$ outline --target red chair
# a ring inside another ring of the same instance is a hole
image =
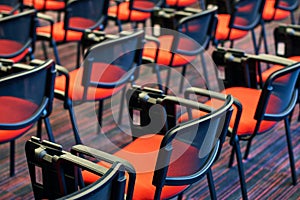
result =
[[[113,19],[115,20],[118,25],[120,33],[122,30],[122,23],[135,23],[135,27],[136,29],[138,23],[142,23],[144,27],[147,20],[151,18],[151,14],[154,10],[155,8],[160,7],[162,6],[163,2],[163,0],[130,0],[128,1],[122,0],[120,1],[115,1],[115,5],[111,5],[108,10],[108,16]]]
[[[295,61],[300,62],[300,49],[297,45],[293,45],[299,43],[300,41],[300,25],[283,24],[278,26],[274,29],[274,33],[275,47],[276,55],[283,57],[288,58]],[[279,65],[275,65],[270,68],[262,72],[259,81],[260,83],[264,83],[267,79],[268,76],[275,71],[284,67],[285,66]]]
[[[254,51],[257,55],[259,52],[259,48],[260,48],[257,44],[255,32],[255,28],[263,24],[262,15],[263,10],[265,2],[265,0],[243,0],[235,3],[232,13],[218,14],[218,24],[216,30],[214,43],[217,47],[220,43],[223,47],[225,42],[230,41],[230,48],[232,48],[236,40],[243,38],[247,36],[250,31],[251,33],[254,49]]]
[[[274,29],[274,35],[275,45],[276,55],[288,58],[297,62],[300,62],[300,49],[296,44],[300,42],[300,25],[295,25],[284,24],[280,25]],[[261,85],[266,81],[268,76],[274,72],[285,67],[286,66],[278,65],[273,65],[272,67],[267,69],[261,73],[261,75],[258,80]],[[300,121],[300,113],[298,116],[298,121]],[[298,101],[299,106],[300,106],[299,101],[300,103],[300,98]]]
[[[133,139],[129,144],[121,148],[112,155],[122,158],[132,164],[136,171],[136,178],[133,195],[133,199],[168,199],[176,197],[181,198],[184,192],[190,185],[199,181],[205,176],[207,176],[210,191],[212,199],[216,199],[215,189],[213,183],[213,179],[211,171],[211,167],[218,158],[220,152],[224,141],[232,111],[233,98],[229,95],[227,96],[205,90],[203,90],[203,95],[219,99],[220,107],[212,111],[212,107],[201,104],[197,102],[173,96],[163,95],[161,91],[153,90],[149,88],[142,89],[137,87],[127,92],[130,121]],[[201,110],[206,114],[199,118],[180,124],[176,124],[176,113],[185,108]],[[98,177],[88,172],[83,172],[83,178],[86,183],[92,183],[98,179]],[[96,151],[85,149],[90,156],[97,155]],[[136,111],[140,114],[135,115]],[[136,122],[135,118],[140,119]],[[79,149],[77,152],[82,153]],[[98,165],[102,165],[101,161]]]
[[[37,27],[38,40],[48,40],[53,48],[57,64],[60,64],[60,61],[57,49],[57,45],[64,44],[72,42],[78,42],[77,53],[77,67],[79,67],[81,50],[81,40],[83,32],[87,29],[93,30],[98,29],[103,29],[107,19],[107,11],[109,3],[109,0],[101,0],[103,1],[95,0],[76,0],[72,1],[67,2],[64,14],[64,21],[55,22],[47,17],[43,17],[39,18],[49,21],[50,25]]]
[[[60,67],[56,67],[61,76],[56,76],[55,87],[55,97],[64,102],[64,108],[68,109],[74,133],[76,144],[82,144],[79,134],[76,118],[73,107],[73,104],[80,104],[86,102],[99,102],[98,115],[98,131],[102,125],[102,118],[103,104],[104,100],[112,97],[121,91],[125,91],[126,85],[136,79],[137,77],[138,68],[141,62],[141,55],[143,46],[144,30],[140,30],[135,32],[121,33],[121,35],[115,35],[115,39],[108,39],[91,47],[87,50],[81,67],[69,72],[66,68]],[[120,107],[119,120],[121,122],[123,101],[121,99]]]
[[[133,186],[135,179],[135,172],[133,168],[130,169],[131,175],[128,180],[125,176],[125,168],[128,172],[127,168],[120,163],[121,159],[115,157],[102,151],[97,151],[96,155],[97,159],[107,163],[110,166],[100,166],[91,161],[63,150],[61,145],[51,142],[45,140],[41,141],[40,138],[32,137],[26,143],[25,148],[28,167],[33,191],[35,199],[74,199],[96,199],[107,200],[111,199],[118,200],[125,200],[125,187],[126,183]],[[81,173],[82,169],[88,171],[101,177],[101,178],[91,185],[83,185]],[[71,148],[80,148],[83,150],[89,149],[87,146],[79,145]],[[132,193],[134,187],[128,187],[127,193]],[[41,177],[42,181],[38,181],[35,177]],[[127,196],[126,199],[131,200]]]
[[[30,60],[34,58],[34,54],[36,35],[36,30],[35,32],[36,24],[36,10],[29,10],[13,15],[9,15],[5,17],[0,18],[0,27],[1,31],[0,46],[1,46],[0,51],[0,58],[9,59],[16,62],[24,61],[29,58]]]
[[[294,13],[297,9],[299,6],[299,0],[266,0],[265,7],[264,6],[262,17],[264,21],[269,23],[273,21],[279,21],[287,18],[290,16],[292,24],[296,24]],[[265,28],[264,23],[262,27],[263,28],[259,41],[259,45],[261,42],[263,38],[265,45],[263,46],[267,47],[267,38],[265,32]],[[266,49],[265,53],[268,53],[268,49]]]
[[[51,115],[54,92],[53,88],[54,84],[54,79],[56,74],[54,62],[52,60],[46,61],[35,61],[36,65],[14,64],[10,62],[1,62],[0,83],[0,103],[1,107],[0,118],[0,144],[10,143],[10,176],[14,176],[15,172],[15,141],[30,130],[37,121],[39,125],[37,136],[41,137],[41,121],[42,119],[45,123],[49,139],[54,142],[54,139],[48,117]]]
[[[297,86],[300,69],[300,64],[281,57],[263,54],[259,55],[255,55],[245,54],[242,56],[227,55],[231,53],[229,51],[225,53],[226,55],[226,65],[230,65],[234,62],[240,63],[242,67],[247,65],[250,68],[255,69],[262,63],[286,65],[286,67],[276,71],[269,76],[261,89],[245,87],[229,87],[222,91],[222,93],[231,94],[235,99],[235,105],[237,109],[234,113],[230,122],[230,132],[232,133],[230,143],[233,146],[229,164],[230,168],[232,166],[234,158],[234,153],[236,153],[237,159],[241,159],[241,158],[238,146],[236,146],[239,141],[247,141],[247,147],[244,155],[244,159],[247,159],[250,152],[251,144],[254,138],[259,137],[259,135],[270,132],[280,121],[284,121],[291,172],[292,182],[296,186],[297,180],[293,150],[291,141],[290,124],[289,117],[294,109],[298,99],[298,91]],[[189,119],[189,115],[186,113],[179,118],[183,121]],[[194,112],[190,115],[196,118],[202,113]],[[242,180],[244,175],[240,172],[240,177]],[[238,164],[242,162],[241,160],[237,160]],[[243,189],[246,186],[241,185]]]
[[[153,40],[149,39],[144,46],[143,57],[144,62],[154,64],[154,69],[157,76],[158,83],[161,87],[163,83],[160,73],[160,69],[168,69],[165,87],[165,91],[167,94],[171,75],[172,68],[182,67],[181,77],[181,81],[179,90],[182,91],[186,69],[186,66],[195,60],[200,56],[204,71],[205,80],[208,80],[208,72],[206,71],[204,66],[206,65],[204,55],[206,49],[208,48],[214,32],[217,21],[216,17],[217,7],[214,6],[203,11],[191,14],[190,15],[179,20],[179,22],[175,24],[175,30],[168,29],[164,28],[161,35]]]

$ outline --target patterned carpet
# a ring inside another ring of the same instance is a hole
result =
[[[283,126],[282,122],[274,129],[269,133],[259,136],[254,139],[249,159],[244,161],[245,172],[249,199],[300,199],[300,183],[292,187],[286,143]],[[76,106],[75,111],[78,122],[80,134],[84,144],[109,152],[113,152],[116,146],[122,145],[130,140],[129,135],[120,132],[126,132],[128,129],[128,123],[126,123],[126,113],[124,114],[122,126],[118,127],[114,124],[113,114],[118,112],[119,94],[110,101],[105,101],[105,111],[103,117],[103,133],[96,133],[97,127],[95,120],[97,104],[93,103],[87,103]],[[33,195],[30,182],[24,150],[24,145],[31,135],[35,135],[36,128],[34,128],[17,140],[16,149],[16,175],[13,177],[9,177],[8,169],[9,159],[8,144],[2,144],[0,147],[0,175],[0,199],[33,199]],[[213,165],[213,175],[218,199],[241,199],[241,194],[236,164],[231,168],[227,167],[231,149],[227,139],[224,145],[222,153],[219,160]],[[68,150],[74,143],[74,139],[67,111],[63,109],[63,103],[55,99],[53,110],[50,119],[55,137],[56,141],[63,145],[64,149]],[[291,125],[292,135],[298,183],[300,181],[300,124],[296,119],[299,111],[297,106]],[[209,191],[207,185],[207,181],[204,179],[198,183],[193,185],[184,195],[184,199],[210,199]],[[75,48],[74,43],[58,47],[61,59],[63,65],[70,69],[73,68],[75,61]],[[203,87],[203,79],[199,78],[198,68],[194,67],[187,67],[187,80],[191,85]],[[155,76],[148,67],[143,66],[137,84],[143,84],[157,81]],[[272,33],[274,28],[280,23],[288,23],[289,20],[278,22],[273,22],[267,25],[267,30],[270,52],[274,53],[274,45]],[[249,36],[236,42],[235,47],[242,49],[249,53],[253,52]],[[214,72],[210,57],[213,47],[210,47],[207,52],[206,59],[211,67],[209,71]],[[41,47],[39,42],[37,45],[36,58],[42,58]],[[177,80],[176,73],[171,82],[172,88],[177,88]],[[45,132],[42,139],[47,139]],[[241,143],[243,152],[245,144]],[[216,75],[212,73],[211,78]],[[50,49],[49,56],[52,56]],[[187,83],[184,87],[188,87]]]

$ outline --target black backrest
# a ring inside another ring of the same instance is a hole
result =
[[[194,101],[170,95],[165,95],[158,90],[137,86],[128,91],[127,97],[131,119],[130,123],[133,136],[138,137],[144,134],[153,133],[165,135],[160,146],[153,179],[153,185],[156,186],[156,197],[159,197],[161,190],[164,185],[186,185],[194,183],[204,176],[209,168],[217,158],[221,147],[225,138],[231,116],[233,99],[231,95],[227,96],[223,95],[218,101],[220,106],[216,108]],[[189,109],[196,109],[203,112],[203,117],[191,120],[180,124],[176,124],[178,114]],[[203,90],[208,94],[211,92]],[[139,121],[134,119],[136,117]]]
[[[199,49],[207,49],[209,45],[210,40],[213,38],[217,22],[217,16],[216,18],[217,10],[217,6],[213,6],[206,9],[200,12],[187,17],[182,18],[179,22],[176,28],[177,32],[173,33],[178,36],[174,41],[172,48],[172,52],[176,52],[186,54],[190,54],[187,52],[199,51]],[[185,46],[180,43],[185,43],[183,38],[188,38],[194,40],[194,44],[187,45]]]
[[[299,1],[297,0],[276,0],[275,4],[275,8],[280,8],[278,9],[286,10],[291,12],[296,10],[297,9],[299,5]]]
[[[239,86],[246,87],[257,88],[262,87],[263,83],[261,75],[263,70],[263,68],[266,64],[271,65],[277,65],[288,66],[295,62],[294,61],[277,56],[263,54],[255,55],[246,53],[242,50],[236,49],[226,49],[221,47],[214,50],[212,56],[214,61],[219,68],[218,70],[224,71],[224,77],[218,77],[220,80],[220,87],[222,83],[226,88],[229,87]]]
[[[2,105],[8,104],[4,102],[14,102],[14,107],[18,108],[18,106],[23,109],[24,116],[15,116],[15,113],[6,113],[9,118],[5,119],[1,119],[1,123],[0,125],[1,129],[18,129],[23,128],[37,121],[41,116],[46,117],[51,113],[54,93],[54,81],[56,73],[54,63],[51,59],[47,61],[40,61],[36,66],[31,66],[23,64],[3,65],[0,80],[0,101]]]
[[[232,112],[233,97],[229,95],[226,98],[224,95],[222,100],[217,100],[220,106],[216,108],[211,107],[204,104],[198,104],[198,109],[195,103],[193,108],[203,112],[203,116],[177,125],[166,133],[160,147],[159,153],[156,165],[156,170],[154,174],[153,183],[157,188],[157,192],[165,185],[183,185],[195,183],[203,177],[218,157],[225,139],[229,124]],[[184,101],[173,97],[171,98],[166,98],[163,100],[163,104],[168,104],[176,101],[179,105],[189,106]],[[211,91],[203,90],[207,93]]]
[[[120,33],[119,37],[115,39],[107,40],[95,45],[88,49],[84,57],[83,65],[83,77],[82,84],[85,88],[86,91],[88,87],[114,88],[128,82],[136,79],[138,74],[138,68],[141,63],[141,57],[143,48],[144,30],[136,30],[138,31]],[[111,73],[115,76],[115,80],[107,82],[105,81],[100,81],[108,75],[106,74],[112,69],[117,71]]]
[[[21,46],[18,51],[13,54],[1,54],[0,57],[3,58],[11,58],[16,56],[26,48],[31,48],[30,52],[31,51],[34,52],[34,46],[36,38],[36,34],[35,30],[36,24],[36,11],[34,10],[28,10],[14,15],[10,15],[5,17],[0,18],[0,40],[11,40],[19,43]],[[0,47],[3,48],[5,47]]]
[[[293,62],[293,63],[283,68],[272,73],[268,78],[264,84],[261,95],[256,112],[254,117],[258,120],[262,120],[264,119],[269,120],[278,121],[289,115],[293,110],[298,98],[298,93],[297,86],[300,69],[300,63]],[[269,58],[271,60],[273,56]]]
[[[102,1],[94,0],[72,0],[67,2],[65,15],[64,22],[65,29],[69,29],[84,32],[85,29],[103,29],[106,23],[107,17],[108,8],[109,4],[109,0],[100,0]],[[89,20],[88,24],[87,26],[87,21],[84,22],[79,19],[84,19]]]
[[[46,141],[40,141],[39,138],[33,137],[27,141],[25,147],[28,166],[31,179],[35,199],[116,199],[120,200],[124,198],[126,180],[123,167],[120,163],[114,162],[108,169],[97,164],[63,150],[61,145],[60,145]],[[101,177],[97,181],[90,185],[86,186],[83,185],[81,174],[81,170],[87,170]]]
[[[236,28],[244,30],[250,30],[254,28],[260,24],[263,10],[265,3],[266,0],[242,0],[235,3],[234,8],[231,14],[231,17],[229,27],[234,28]]]

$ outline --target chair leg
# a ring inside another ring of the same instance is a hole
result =
[[[15,140],[12,140],[10,143],[10,177],[14,176],[15,174]]]
[[[55,143],[54,135],[53,134],[49,119],[50,118],[46,117],[44,119],[45,126],[49,140],[50,141]]]
[[[81,43],[80,40],[77,44],[77,55],[76,60],[77,58],[76,63],[76,68],[79,68],[80,66],[81,51]]]
[[[249,139],[247,143],[247,144],[244,156],[243,158],[246,159],[248,158],[250,151],[252,140],[253,139]]]
[[[181,193],[177,196],[177,200],[182,200],[183,198],[183,192]]]
[[[104,101],[103,100],[99,100],[98,116],[98,122],[99,126],[97,128],[97,133],[100,133],[102,126],[102,122],[103,108]]]
[[[291,24],[296,24],[296,22],[295,17],[293,12],[290,13],[291,20]]]
[[[182,93],[183,89],[184,82],[186,71],[186,69],[187,65],[185,65],[182,67],[181,78],[179,90],[180,93]]]
[[[160,90],[163,90],[162,83],[162,79],[161,78],[159,66],[156,64],[154,64],[154,68],[157,78],[158,86]]]
[[[204,57],[204,52],[201,52],[200,54],[201,58],[201,62],[204,75],[204,78],[208,89],[210,89],[210,85],[209,74],[206,67],[207,67],[206,64],[205,55]]]
[[[73,127],[73,131],[75,139],[76,144],[82,144],[82,142],[80,138],[79,133],[78,127],[76,122],[76,118],[73,110],[73,106],[71,104],[73,103],[69,103],[68,108],[67,108],[69,112],[70,117],[72,126]]]
[[[266,31],[264,21],[262,21],[261,24],[261,33],[259,37],[258,44],[258,51],[260,50],[262,41],[263,41],[264,45],[265,53],[268,54],[269,50],[268,51],[267,38]]]
[[[290,124],[288,118],[285,118],[284,120],[286,132],[286,137],[288,149],[290,164],[292,179],[293,186],[294,185],[298,184],[297,183],[297,177],[295,168],[295,164],[293,150],[291,138],[290,131]]]
[[[228,167],[231,168],[233,164],[234,160],[235,148],[232,148],[232,149],[229,161]]]
[[[230,48],[233,48],[234,46],[234,41],[232,39],[230,42]]]
[[[122,89],[120,105],[119,115],[118,122],[119,126],[122,122],[123,112],[125,101],[125,96],[126,88],[127,88],[125,84],[125,87]]]
[[[169,93],[168,92],[170,82],[171,74],[171,68],[166,69],[169,70],[167,72],[167,76],[165,88],[165,94]]]
[[[214,182],[211,169],[212,168],[208,169],[207,174],[207,179],[209,188],[210,194],[212,200],[216,200],[217,198],[215,189]]]
[[[54,39],[53,40],[52,38],[51,43],[53,49],[54,57],[55,55],[56,64],[61,65],[61,64],[58,52],[56,43]]]
[[[259,53],[259,49],[257,44],[256,43],[256,38],[255,31],[253,30],[251,30],[252,39],[255,53],[257,55]]]
[[[42,48],[44,55],[44,59],[48,59],[49,58],[46,46],[45,41],[42,40],[41,42]]]
[[[39,119],[37,123],[37,137],[40,138],[42,137],[42,119]]]
[[[117,24],[119,31],[120,32],[123,30],[121,21],[117,19],[116,19],[115,23]]]
[[[234,143],[232,144],[235,152],[236,154],[237,163],[239,176],[240,180],[241,190],[243,199],[246,200],[248,199],[247,192],[247,188],[246,184],[244,168],[242,160],[242,156],[241,154],[239,142],[238,138],[236,138]]]

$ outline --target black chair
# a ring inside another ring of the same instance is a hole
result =
[[[247,88],[230,88],[226,89],[227,93],[232,94],[235,98],[239,100],[243,108],[243,111],[236,133],[239,137],[239,139],[247,141],[247,147],[244,156],[246,160],[250,152],[251,143],[253,138],[270,130],[280,121],[284,121],[290,164],[293,185],[296,185],[297,181],[293,151],[290,133],[290,124],[289,117],[293,110],[297,102],[298,96],[297,84],[300,68],[300,63],[296,63],[289,60],[278,59],[278,57],[267,55],[262,55],[261,57],[255,58],[249,58],[249,63],[254,61],[259,62],[275,63],[288,66],[282,69],[276,71],[270,75],[264,84],[262,90]],[[233,157],[231,159],[230,165],[232,165]],[[249,96],[251,96],[251,100],[249,101]],[[250,118],[251,122],[248,122]]]
[[[291,60],[276,56],[263,54],[258,55],[246,54],[240,54],[232,53],[232,50],[227,51],[223,49],[222,51],[217,50],[213,53],[217,54],[220,53],[221,55],[215,57],[226,66],[230,66],[234,63],[239,63],[240,68],[241,68],[248,72],[253,82],[257,81],[257,68],[261,63],[274,64],[279,64],[285,66],[287,66],[272,73],[264,83],[261,89],[257,87],[249,87],[241,85],[232,85],[225,89],[224,89],[223,93],[230,94],[235,98],[234,104],[237,109],[234,113],[230,125],[231,138],[230,143],[233,146],[229,164],[230,168],[232,166],[234,158],[234,153],[236,153],[238,165],[242,164],[238,141],[247,141],[247,145],[244,157],[246,160],[249,154],[252,140],[262,134],[270,132],[280,121],[284,121],[291,171],[293,184],[295,185],[297,181],[293,151],[290,133],[290,122],[289,117],[294,109],[298,99],[298,91],[297,86],[300,67],[300,63]],[[241,181],[242,191],[244,195],[246,191],[243,192],[243,188],[246,189],[245,182]],[[201,113],[193,112],[192,115],[196,119]],[[245,180],[243,172],[239,174],[241,179]],[[185,114],[185,118],[188,119],[188,114]]]
[[[118,160],[118,159],[106,153],[98,151],[96,157],[104,162],[104,161],[110,166],[103,167],[83,158],[72,154],[63,150],[61,145],[60,145],[46,141],[40,141],[39,138],[33,137],[27,141],[25,146],[27,162],[35,199],[99,199],[107,200],[112,199],[121,200],[125,200],[125,188],[126,182],[134,183],[134,169],[131,169],[132,175],[128,181],[125,175],[125,168]],[[83,170],[95,174],[100,177],[95,183],[85,186],[82,181],[81,172]],[[78,148],[85,150],[86,146],[80,145]],[[133,187],[129,187],[127,191],[132,193]]]
[[[262,19],[262,14],[265,3],[266,0],[242,0],[240,1],[235,1],[232,10],[231,8],[231,13],[224,13],[218,14],[218,23],[215,36],[214,43],[217,47],[220,43],[223,47],[225,42],[230,42],[230,48],[233,48],[234,41],[241,39],[247,36],[250,31],[251,33],[254,49],[255,54],[259,54],[260,47],[256,40],[255,28],[259,26],[263,26],[264,21]],[[263,28],[261,33],[265,36],[265,31]]]
[[[286,24],[281,24],[276,27],[275,28],[273,34],[274,36],[275,48],[276,55],[283,57],[288,58],[295,61],[300,62],[300,49],[297,44],[300,42],[300,26],[298,25]],[[274,65],[270,68],[265,70],[261,73],[261,83],[265,82],[269,75],[275,71],[280,69],[284,67],[285,66],[279,65]]]
[[[274,28],[274,35],[275,47],[276,55],[290,59],[297,62],[300,62],[300,49],[297,44],[300,42],[300,26],[298,25],[286,24],[282,24]],[[263,71],[260,78],[261,83],[264,83],[267,79],[270,74],[277,70],[281,69],[286,66],[280,65],[273,65],[272,67]],[[300,115],[299,113],[298,120],[299,122],[300,120]],[[300,101],[300,96],[298,101],[299,103]]]
[[[0,58],[10,59],[16,62],[24,61],[28,58],[30,60],[34,58],[34,53],[36,37],[36,10],[28,10],[23,12],[12,15],[5,16],[0,18],[0,31],[1,29],[0,38]]]
[[[69,112],[76,142],[76,144],[82,144],[81,140],[79,136],[78,128],[76,122],[76,118],[73,109],[73,104],[79,104],[85,102],[99,102],[98,120],[99,124],[98,129],[102,126],[102,113],[104,100],[110,98],[121,91],[125,91],[126,85],[136,79],[138,74],[138,68],[141,62],[141,55],[143,48],[144,30],[140,30],[135,32],[124,32],[119,35],[115,35],[115,39],[108,39],[91,47],[87,50],[81,67],[70,72],[65,68],[61,67],[57,67],[58,72],[62,75],[56,77],[55,86],[55,97],[60,100],[64,101],[64,106]],[[123,100],[121,100],[120,106],[119,121],[121,121],[123,107]]]
[[[299,0],[266,0],[266,2],[263,11],[262,18],[264,22],[269,23],[275,21],[280,21],[289,17],[290,17],[291,21],[291,24],[296,24],[296,21],[294,16],[294,12],[298,9],[299,5]],[[263,38],[266,48],[267,46],[267,40],[265,26],[263,23],[262,30],[263,28],[260,38],[259,42],[260,44]],[[268,49],[266,49],[266,53],[268,53]]]
[[[185,11],[166,13],[167,16],[173,15],[173,18],[166,18],[168,27],[162,27],[160,36],[153,40],[154,39],[149,38],[144,47],[143,56],[143,63],[150,63],[150,66],[154,66],[154,70],[157,76],[158,84],[162,87],[163,83],[160,73],[160,69],[168,69],[165,85],[165,93],[168,91],[172,68],[182,67],[180,87],[179,90],[182,91],[187,64],[190,64],[200,56],[203,67],[205,80],[208,81],[208,73],[205,66],[206,64],[204,55],[205,51],[209,46],[210,42],[213,37],[215,26],[217,22],[216,15],[217,7],[211,7],[203,11]],[[169,23],[174,21],[177,23]]]
[[[207,176],[209,183],[211,196],[214,200],[216,197],[211,171],[211,167],[218,156],[226,135],[229,121],[231,116],[233,99],[230,95],[226,96],[203,89],[203,95],[207,95],[217,99],[222,102],[219,108],[213,109],[209,106],[174,96],[163,95],[163,92],[150,88],[145,88],[135,87],[128,91],[127,95],[130,118],[130,122],[133,140],[125,146],[120,148],[114,155],[124,159],[131,163],[134,167],[136,171],[136,179],[133,197],[135,199],[142,199],[146,198],[157,199],[169,199],[177,196],[180,198],[186,189],[192,184]],[[205,114],[201,117],[178,125],[176,121],[178,112],[182,109],[191,109],[202,110]],[[87,183],[91,183],[98,178],[89,173],[83,173],[83,178]]]
[[[64,18],[62,21],[54,22],[54,20],[44,15],[39,15],[39,19],[42,21],[48,21],[50,25],[37,27],[37,34],[39,40],[48,40],[53,48],[56,61],[57,64],[60,64],[60,60],[57,48],[57,45],[64,44],[72,42],[78,42],[77,53],[77,58],[76,67],[79,67],[80,62],[81,50],[80,52],[81,44],[81,39],[84,31],[87,29],[93,30],[96,29],[100,30],[105,28],[107,17],[107,11],[109,4],[109,0],[105,0],[101,1],[97,0],[73,0],[67,2],[63,14]],[[45,51],[45,57],[47,57],[46,50]]]
[[[48,117],[51,113],[54,93],[53,86],[54,88],[54,80],[56,72],[53,60],[45,61],[40,61],[36,60],[37,64],[33,65],[18,64],[14,64],[10,61],[1,61],[0,96],[1,109],[0,118],[0,143],[10,143],[10,177],[15,174],[14,160],[15,140],[23,135],[31,129],[37,121],[39,125],[37,132],[37,136],[41,137],[41,123],[44,119],[49,139],[54,142],[54,140]]]

